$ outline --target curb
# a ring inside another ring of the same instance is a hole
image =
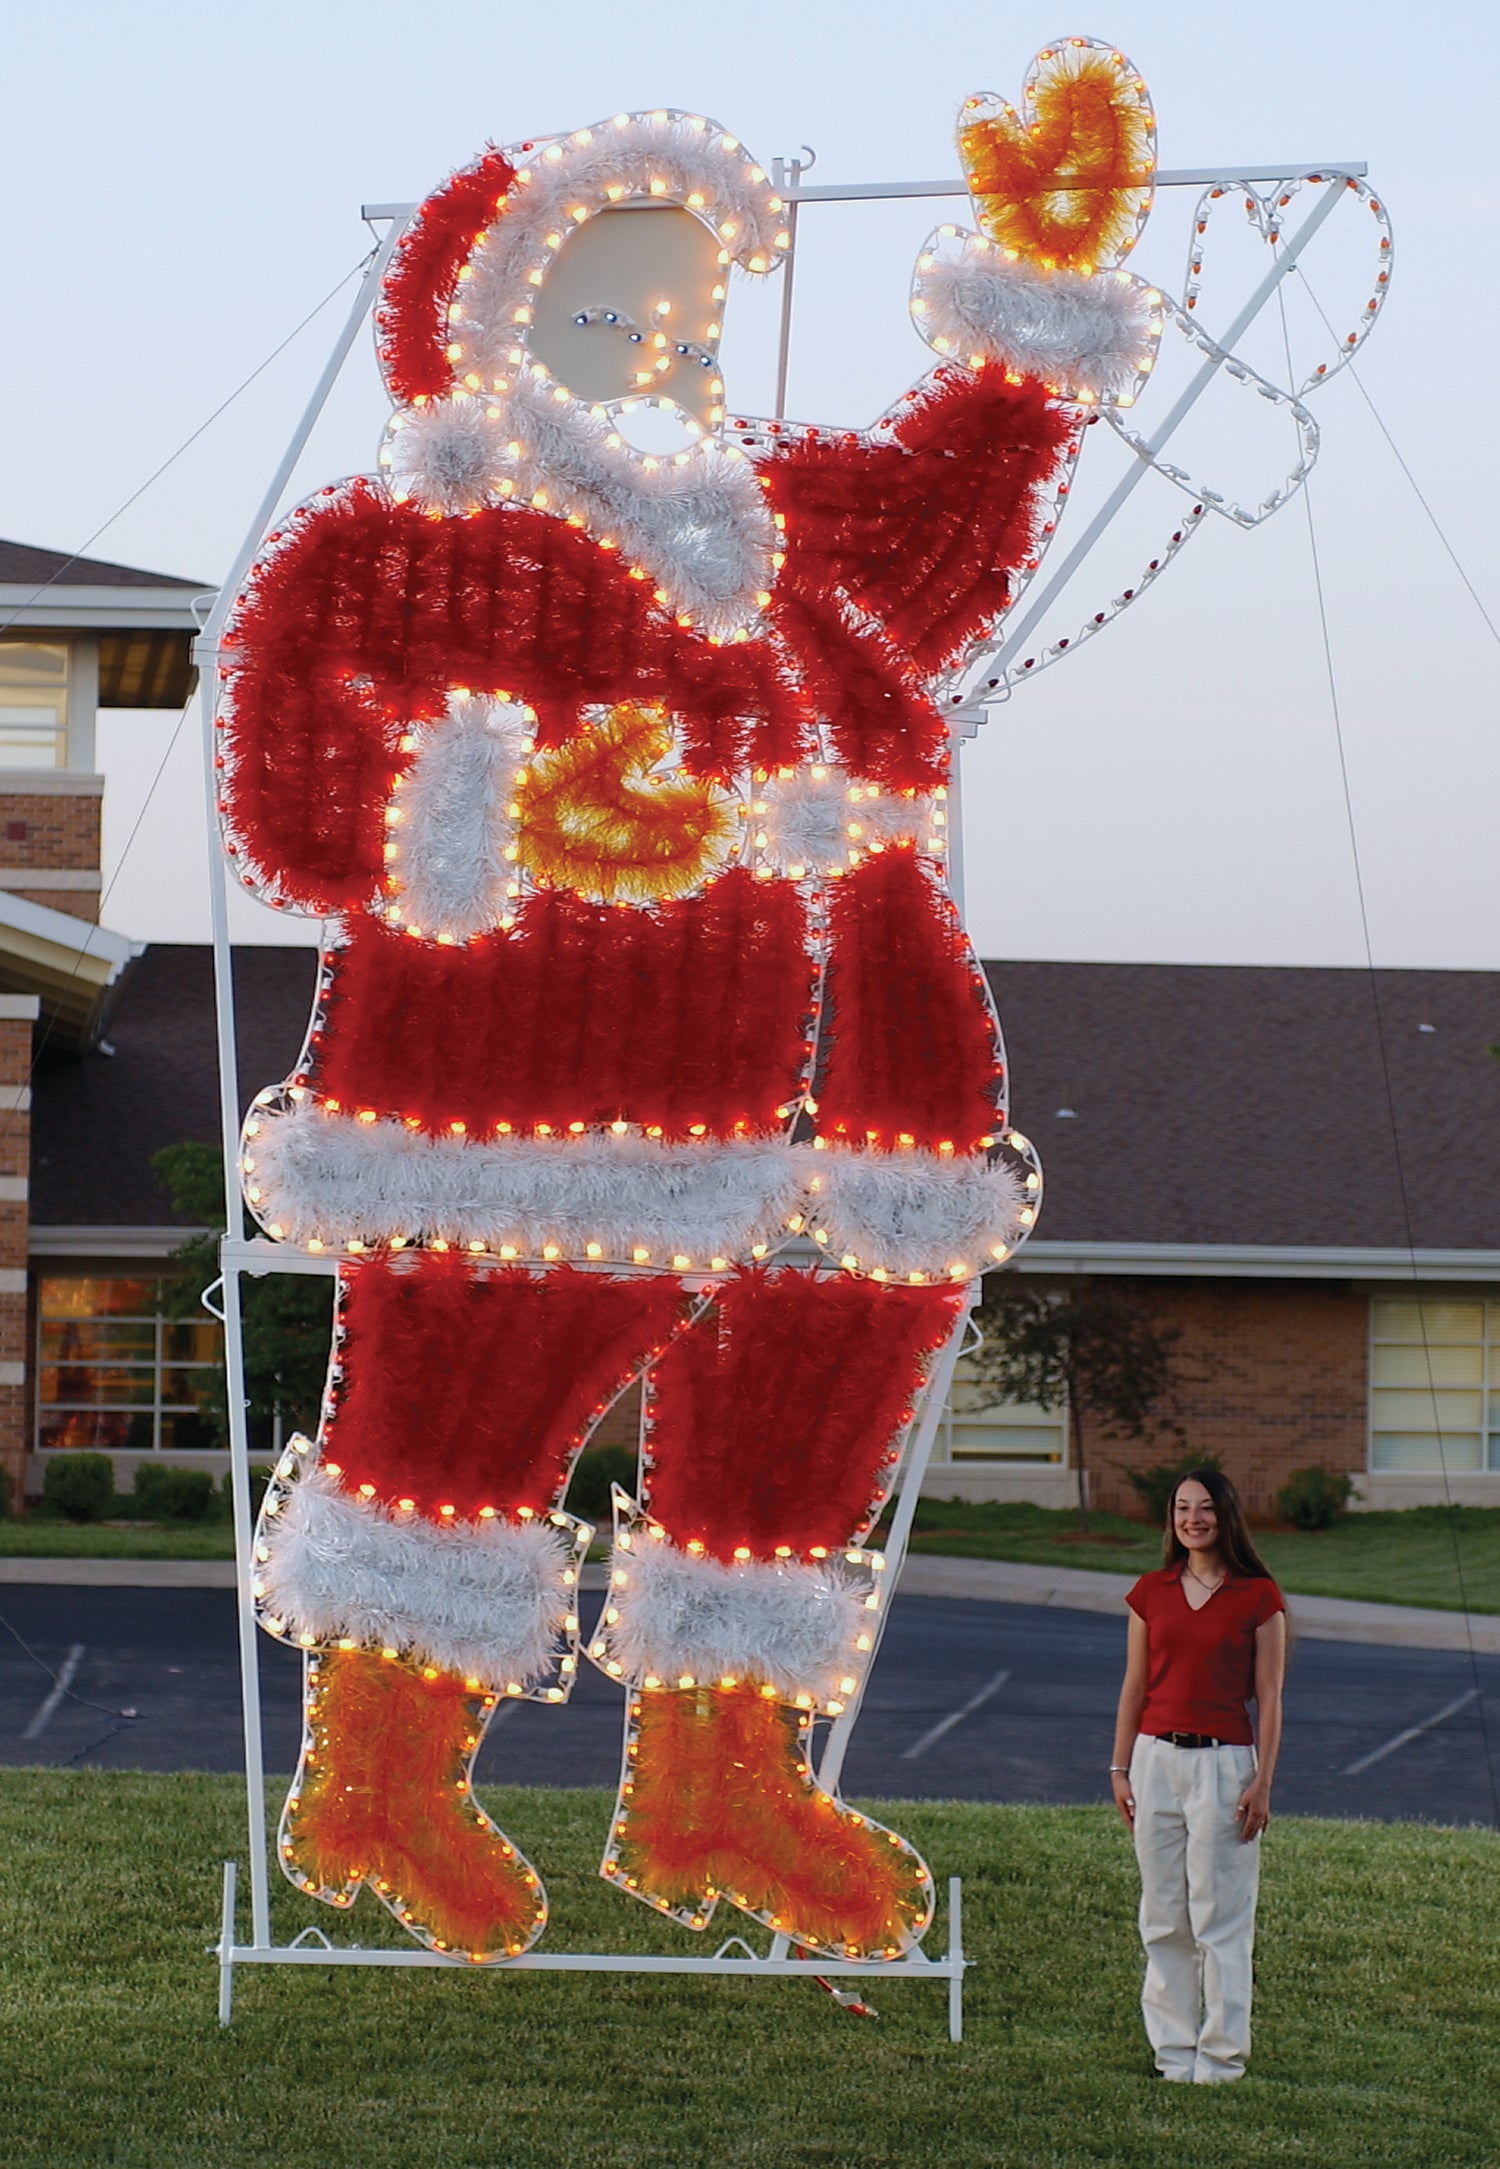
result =
[[[126,1558],[54,1558],[11,1556],[0,1558],[0,1585],[33,1584],[72,1586],[159,1588],[234,1588],[237,1568],[232,1560],[153,1560]]]

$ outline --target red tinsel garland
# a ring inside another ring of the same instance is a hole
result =
[[[800,760],[812,745],[806,706],[769,641],[714,645],[663,613],[619,557],[564,521],[528,508],[496,507],[467,518],[433,518],[362,480],[331,490],[292,523],[253,572],[233,616],[223,799],[242,873],[269,875],[279,895],[312,911],[345,911],[367,903],[383,871],[383,813],[393,775],[407,763],[397,744],[404,723],[443,715],[449,687],[512,695],[536,709],[539,743],[559,744],[579,731],[584,705],[658,701],[679,719],[688,764],[698,775],[725,774],[748,761],[770,766]]]
[[[771,614],[777,635],[797,665],[803,687],[814,707],[826,718],[835,754],[854,774],[898,790],[929,790],[947,779],[949,760],[947,726],[906,664],[876,627],[854,623],[841,600],[810,583],[783,580],[773,592]]]
[[[748,1688],[641,1692],[634,1763],[621,1802],[623,1828],[618,1837],[619,1880],[632,1879],[646,1898],[663,1898],[673,1908],[694,1907],[719,1892],[793,1936],[827,1949],[873,1956],[905,1945],[926,1922],[926,1874],[913,1855],[809,1782],[804,1740],[793,1713]]]
[[[488,1136],[504,1121],[524,1133],[543,1121],[564,1135],[569,1124],[629,1120],[679,1138],[701,1123],[714,1135],[771,1133],[785,1127],[776,1110],[796,1096],[806,1072],[815,971],[805,945],[804,904],[791,884],[758,882],[745,869],[732,869],[700,895],[652,908],[593,905],[560,891],[528,899],[514,929],[450,948],[416,941],[362,915],[351,923],[347,947],[333,953],[334,980],[313,1045],[312,1080],[344,1109],[400,1116],[437,1135],[463,1123],[472,1136]]]
[[[289,1873],[336,1892],[367,1881],[422,1929],[461,1952],[491,1955],[518,1950],[536,1938],[547,1910],[537,1877],[471,1798],[467,1772],[486,1719],[481,1702],[460,1681],[358,1651],[324,1656],[309,1697],[314,1749],[301,1774],[301,1790],[288,1818],[291,1852],[282,1856]]]
[[[327,1451],[349,1493],[368,1483],[386,1507],[408,1498],[430,1520],[450,1505],[459,1519],[472,1519],[484,1505],[509,1518],[523,1505],[540,1514],[558,1502],[586,1432],[652,1349],[666,1341],[683,1312],[679,1282],[664,1275],[621,1280],[561,1268],[535,1277],[518,1268],[483,1272],[460,1256],[427,1254],[397,1267],[382,1259],[350,1268],[341,1317],[346,1337],[341,1358],[348,1383],[327,1432]]]
[[[650,1512],[680,1545],[696,1540],[714,1557],[729,1561],[741,1546],[765,1560],[782,1544],[802,1558],[814,1545],[837,1547],[868,1526],[890,1482],[887,1454],[921,1384],[924,1358],[947,1338],[961,1297],[950,1288],[899,1288],[856,1279],[753,1270],[729,1282],[709,1313],[673,1342],[652,1370],[651,1467],[645,1481]]]
[[[894,443],[872,443],[865,436],[812,436],[763,463],[774,508],[786,516],[784,586],[804,598],[843,596],[878,621],[897,650],[925,676],[949,664],[1007,605],[1012,575],[1035,547],[1041,490],[1052,478],[1076,428],[1076,417],[1030,378],[1014,384],[996,363],[975,371],[942,369],[898,410]]]
[[[919,1146],[951,1145],[970,1152],[996,1125],[1003,1074],[997,1059],[993,1025],[973,954],[953,904],[930,865],[906,846],[872,856],[832,886],[830,910],[832,948],[826,984],[817,1095],[821,1131],[890,1149],[903,1133]]]
[[[376,318],[380,361],[393,397],[400,402],[445,394],[454,378],[447,356],[447,310],[457,289],[458,275],[480,232],[502,212],[516,171],[502,152],[492,148],[472,166],[456,174],[425,200],[400,242],[385,276]]]

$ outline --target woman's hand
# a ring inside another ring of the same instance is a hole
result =
[[[1270,1821],[1270,1781],[1257,1773],[1242,1793],[1235,1812],[1242,1825],[1241,1832],[1242,1843],[1257,1839]]]
[[[1114,1803],[1127,1828],[1133,1832],[1135,1817],[1135,1801],[1133,1787],[1128,1773],[1116,1771],[1111,1773]]]

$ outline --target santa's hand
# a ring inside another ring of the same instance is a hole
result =
[[[970,235],[946,226],[932,236],[919,257],[912,295],[913,320],[935,351],[976,367],[988,360],[1082,404],[1130,398],[1153,362],[1161,329],[1160,294],[1117,267],[1132,248],[1151,205],[1155,168],[1155,121],[1144,83],[1123,53],[1081,36],[1038,53],[1026,78],[1022,112],[988,94],[965,101],[957,137],[980,231]]]

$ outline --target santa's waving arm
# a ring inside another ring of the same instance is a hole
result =
[[[908,710],[920,687],[951,667],[1006,611],[1020,574],[1035,568],[1087,414],[1106,403],[1129,404],[1152,365],[1160,328],[1160,295],[1119,267],[1149,208],[1155,132],[1144,86],[1122,54],[1079,38],[1039,54],[1028,77],[1024,117],[994,98],[966,101],[958,141],[981,231],[942,226],[918,257],[911,302],[913,320],[941,363],[868,432],[765,431],[762,468],[783,529],[785,562],[773,607],[783,637],[825,681],[841,755],[862,771],[917,788],[933,780],[944,742],[935,725],[924,731]],[[880,727],[859,730],[870,700],[838,699],[838,681],[865,674],[895,675]]]

